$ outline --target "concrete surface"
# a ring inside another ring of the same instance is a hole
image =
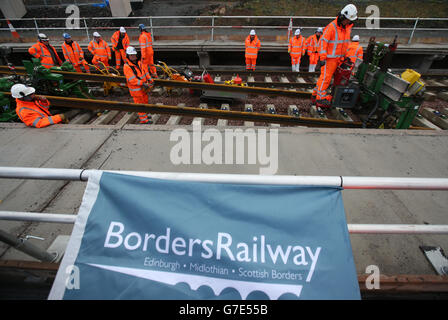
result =
[[[2,124],[0,128],[1,141],[0,150],[0,166],[25,166],[63,168],[86,168],[124,170],[258,174],[260,165],[173,165],[170,160],[170,150],[177,143],[168,140],[173,129],[186,128],[191,132],[192,126],[152,126],[126,125],[121,130],[114,126],[58,125],[44,129],[33,129],[18,125]],[[279,158],[277,175],[332,175],[414,177],[448,177],[448,132],[438,132],[375,130],[290,128],[279,128],[278,142]],[[448,197],[446,191],[401,191],[345,190],[343,195],[348,223],[368,223],[447,224]],[[365,273],[366,266],[377,265],[383,274],[435,274],[419,248],[420,245],[439,246],[448,251],[448,236],[443,235],[350,235],[358,273]],[[75,214],[79,207],[85,186],[84,182],[0,180],[0,210],[31,211]],[[49,247],[58,234],[69,235],[73,226],[44,223],[25,223],[0,221],[0,228],[16,235],[31,235],[43,237],[45,241],[29,240],[45,249]],[[0,245],[0,259],[33,260],[24,254]]]

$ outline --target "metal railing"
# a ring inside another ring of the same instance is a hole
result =
[[[202,182],[244,184],[262,184],[310,186],[340,187],[345,189],[370,190],[443,190],[448,191],[448,178],[410,178],[376,177],[330,176],[271,176],[228,174],[180,173],[133,171],[121,171],[105,170],[104,172],[120,173],[160,179]],[[0,178],[9,179],[30,179],[53,180],[88,181],[90,174],[97,170],[11,167],[0,167]],[[448,225],[424,225],[402,224],[348,224],[348,231],[353,234],[448,234]],[[77,215],[49,213],[23,212],[0,211],[0,220],[28,221],[62,223],[74,223]]]
[[[210,33],[209,37],[210,41],[215,41],[215,37],[218,31],[255,29],[262,30],[278,30],[287,32],[288,28],[289,19],[293,19],[293,29],[297,28],[314,30],[318,27],[326,26],[335,17],[315,16],[143,16],[141,17],[88,17],[76,19],[70,18],[79,21],[79,28],[73,29],[81,31],[85,33],[88,39],[93,31],[110,30],[116,30],[118,26],[96,26],[94,22],[107,21],[112,23],[119,22],[121,26],[137,30],[137,25],[142,22],[146,24],[154,37],[155,31],[175,29],[179,30],[186,29],[190,35],[192,30],[204,30]],[[374,18],[368,17],[359,17],[353,31],[360,30],[371,30],[372,34],[379,30],[401,32],[409,33],[409,38],[408,43],[411,43],[416,32],[423,31],[431,31],[448,32],[448,28],[429,27],[418,27],[418,25],[427,22],[438,24],[442,23],[448,25],[448,18],[406,18],[382,17],[376,18],[380,22],[389,22],[393,23],[404,22],[410,25],[403,27],[397,27],[391,26],[375,29],[361,26],[363,21]],[[14,26],[17,31],[32,31],[37,34],[42,31],[59,30],[70,30],[63,26],[55,27],[47,27],[50,22],[64,22],[69,18],[48,18],[33,18],[9,19],[12,24],[22,24],[28,22],[32,22],[33,26],[24,27]],[[196,21],[205,21],[209,20],[209,23],[183,25],[179,25],[174,22],[185,19],[193,19]],[[277,25],[256,25],[248,23],[251,20],[265,20],[267,21],[278,20]],[[222,21],[229,20],[235,21],[235,19],[243,21],[239,25],[232,24],[226,24]],[[163,20],[169,20],[171,24],[163,25],[160,22]],[[0,19],[1,24],[6,26],[6,19]],[[0,31],[9,31],[8,27],[1,27]],[[316,22],[321,21],[320,25]]]

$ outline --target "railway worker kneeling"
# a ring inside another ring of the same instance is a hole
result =
[[[35,95],[35,90],[33,87],[29,87],[23,84],[16,84],[12,86],[11,91],[12,97],[16,99],[16,112],[21,121],[28,126],[39,128],[62,122],[67,123],[68,121],[67,117],[63,114],[52,115],[49,110],[50,102],[45,97],[41,96]]]
[[[126,50],[126,62],[123,68],[130,94],[134,98],[134,103],[147,104],[149,101],[148,92],[152,86],[153,80],[149,72],[147,64],[142,63],[142,61],[138,61],[137,52],[135,48],[130,45]],[[148,124],[152,123],[151,119],[151,115],[148,113],[143,113],[139,112],[138,114],[140,123],[144,124]]]

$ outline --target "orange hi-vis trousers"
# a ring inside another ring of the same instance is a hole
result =
[[[313,91],[312,95],[316,97],[316,100],[326,100],[331,101],[332,97],[331,95],[327,93],[327,90],[330,85],[333,75],[337,68],[340,63],[340,58],[327,58],[325,65],[321,69],[321,73],[316,85]]]
[[[133,96],[134,103],[144,104],[148,104],[149,98],[147,94],[145,94],[143,95]],[[149,122],[151,117],[150,116],[148,113],[143,113],[139,112],[138,114],[139,120],[140,123],[145,124]]]
[[[255,56],[254,58],[250,58],[246,57],[245,60],[246,58],[246,70],[251,70],[255,71],[257,57]]]
[[[124,49],[120,49],[115,51],[115,64],[118,69],[121,65],[122,60],[125,61],[126,61],[126,51]]]
[[[73,65],[75,70],[80,73],[83,72],[81,68],[81,64],[82,64],[84,68],[87,73],[90,73],[90,69],[87,62],[84,59],[80,64],[76,65]]]
[[[148,68],[150,71],[152,77],[157,77],[157,73],[156,68],[154,65],[154,55],[152,54],[150,55],[148,55],[144,58],[142,58],[142,63],[148,66]]]

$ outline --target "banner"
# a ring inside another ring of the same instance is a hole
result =
[[[119,174],[95,172],[89,179],[73,232],[48,299],[229,299],[361,299],[340,188],[307,187],[254,184],[231,184],[166,180]]]

